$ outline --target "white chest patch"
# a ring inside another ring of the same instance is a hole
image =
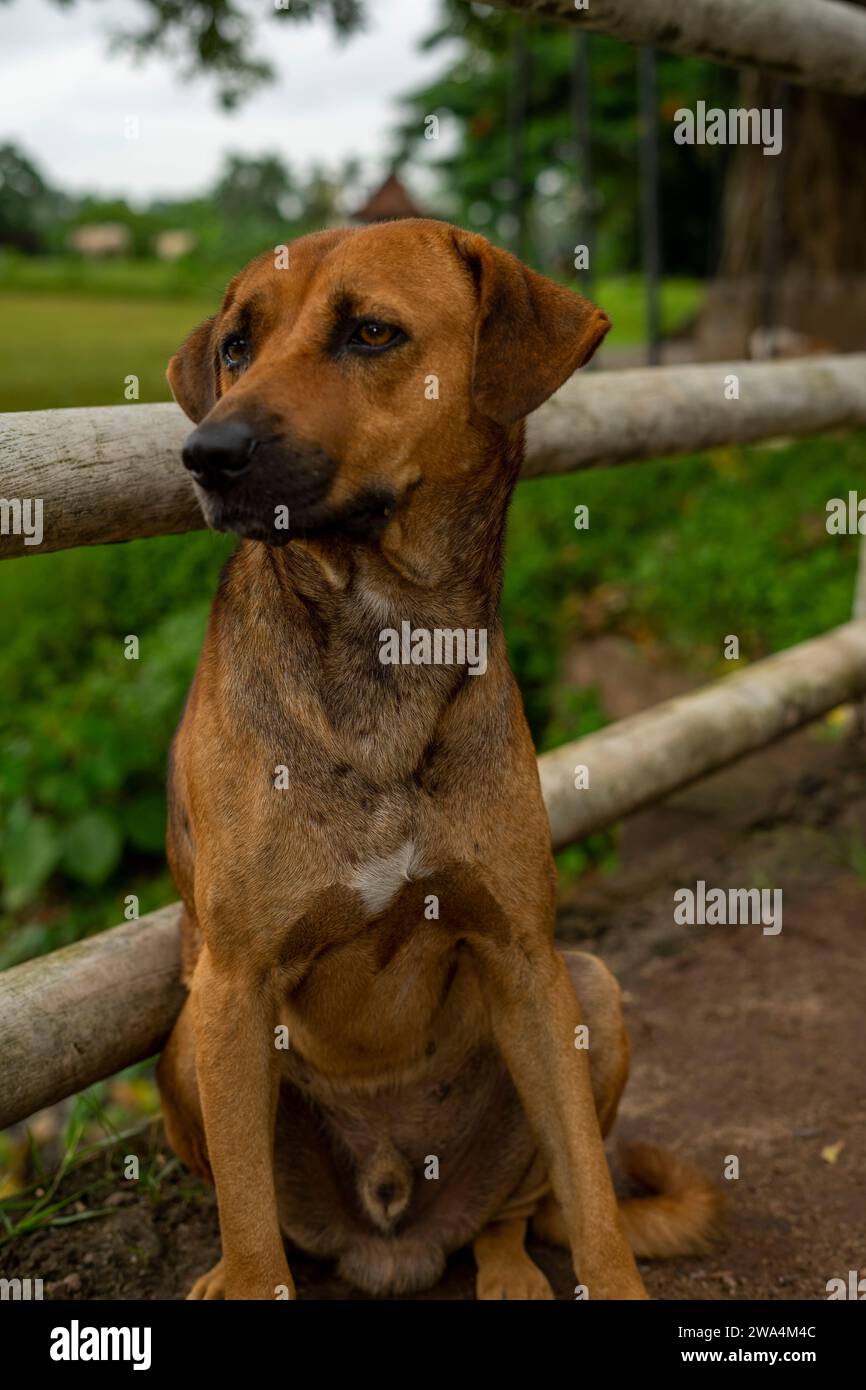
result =
[[[348,881],[348,886],[356,890],[359,894],[367,911],[372,915],[383,911],[406,883],[423,875],[424,871],[419,863],[414,842],[408,839],[390,855],[385,857],[373,857],[356,868]]]

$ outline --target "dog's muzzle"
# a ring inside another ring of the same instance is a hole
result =
[[[339,465],[321,449],[269,428],[240,416],[233,416],[221,421],[204,422],[188,437],[182,451],[182,461],[194,478],[205,519],[212,529],[229,532],[282,547],[295,537],[337,537],[362,542],[375,542],[385,529],[399,501],[392,486],[373,481],[336,506],[327,500]]]
[[[337,470],[336,463],[320,449],[297,441],[244,417],[234,416],[218,421],[204,422],[187,438],[182,451],[182,460],[195,482],[205,519],[213,529],[231,532],[281,546],[328,515],[327,497]]]

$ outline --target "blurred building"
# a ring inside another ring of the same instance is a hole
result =
[[[185,229],[168,229],[159,233],[154,240],[154,249],[158,258],[169,261],[177,260],[192,251],[197,243],[197,239],[194,233]]]
[[[84,224],[73,229],[67,237],[67,245],[79,254],[93,258],[128,255],[131,247],[131,235],[128,227],[121,223],[105,222]]]
[[[424,217],[430,216],[416,204],[395,172],[391,172],[383,183],[368,199],[364,205],[351,214],[351,221],[368,224],[405,218]]]

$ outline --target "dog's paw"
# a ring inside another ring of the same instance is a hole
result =
[[[484,1301],[497,1300],[520,1301],[554,1300],[554,1293],[546,1277],[527,1255],[516,1261],[487,1264],[478,1270],[476,1281],[476,1299]]]
[[[258,1269],[230,1277],[226,1270],[225,1262],[222,1258],[211,1270],[197,1280],[187,1296],[187,1300],[206,1301],[225,1299],[234,1300],[293,1300],[297,1297],[295,1286],[287,1266],[275,1265],[272,1274],[264,1274]]]
[[[225,1298],[225,1279],[224,1262],[222,1258],[210,1271],[198,1278],[187,1296],[187,1300],[216,1300]]]

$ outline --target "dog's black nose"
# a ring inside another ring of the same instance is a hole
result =
[[[182,450],[182,461],[201,487],[210,490],[224,490],[247,470],[257,437],[250,425],[238,418],[201,425],[189,436]]]
[[[392,1181],[383,1181],[376,1187],[376,1195],[386,1211],[394,1199],[398,1194],[398,1184]]]

